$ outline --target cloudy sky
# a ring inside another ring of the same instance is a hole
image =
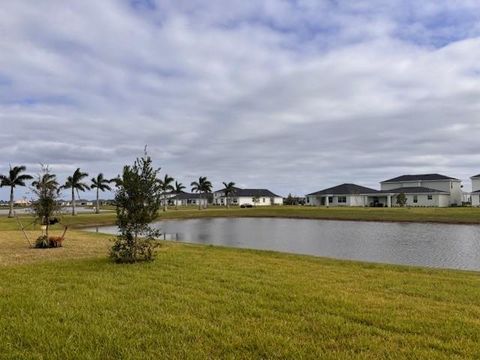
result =
[[[0,8],[0,174],[8,170],[8,165],[25,164],[32,173],[38,172],[39,163],[49,164],[62,180],[78,166],[92,175],[103,172],[108,176],[118,175],[122,166],[142,154],[145,143],[158,166],[187,185],[201,175],[207,175],[218,189],[222,181],[235,181],[239,186],[268,188],[280,194],[303,194],[348,181],[377,188],[380,180],[406,173],[438,172],[464,179],[465,190],[470,188],[469,176],[480,172],[480,2],[474,0],[390,0],[329,1],[325,0],[202,0],[87,0],[77,1],[51,0],[2,0]],[[0,198],[7,198],[7,189],[0,189]]]

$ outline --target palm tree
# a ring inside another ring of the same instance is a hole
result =
[[[100,214],[100,209],[99,192],[110,191],[112,190],[110,186],[109,185],[112,181],[113,180],[105,179],[103,173],[99,173],[96,178],[92,178],[91,180],[92,184],[91,187],[92,189],[96,189],[96,214]]]
[[[226,199],[226,207],[229,208],[230,202],[230,196],[236,192],[235,183],[233,182],[228,182],[230,183],[223,182],[224,187],[225,187],[223,191]]]
[[[211,182],[206,178],[208,177],[199,177],[199,178],[198,182],[192,182],[191,184],[192,188],[192,192],[195,192],[200,193],[204,195],[205,203],[205,209],[207,206],[207,198],[206,194],[211,192],[212,186]],[[199,201],[199,211],[201,208],[201,201]]]
[[[164,178],[159,180],[159,185],[162,192],[163,199],[163,203],[164,207],[163,206],[163,211],[167,211],[167,193],[170,191],[174,191],[175,189],[172,184],[174,180],[172,177],[168,176],[168,174],[165,174]]]
[[[79,191],[85,191],[91,189],[88,185],[82,182],[84,178],[88,177],[88,173],[82,172],[78,167],[73,174],[73,175],[68,177],[66,183],[61,187],[67,189],[71,189],[72,193],[72,216],[76,216],[75,195],[75,190],[79,197]]]
[[[187,189],[186,188],[182,183],[175,181],[174,190],[174,191],[177,195],[184,192],[183,190]],[[179,200],[175,201],[175,209],[178,209],[178,201]]]
[[[39,176],[39,180],[33,181],[31,185],[37,189],[42,189],[49,190],[58,188],[59,184],[56,179],[56,175],[48,173],[45,173],[42,177]]]
[[[183,193],[183,190],[187,189],[186,188],[182,183],[175,181],[174,189],[175,193]]]
[[[14,195],[14,188],[18,186],[26,186],[25,181],[34,178],[27,174],[21,174],[26,171],[26,166],[19,166],[11,167],[10,165],[9,175],[0,175],[0,187],[4,187],[10,186],[10,205],[8,217],[10,218],[13,217]]]

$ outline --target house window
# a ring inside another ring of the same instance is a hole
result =
[[[263,198],[262,201],[264,204],[266,202],[265,198]]]
[[[338,203],[346,203],[346,196],[339,196],[338,199]]]
[[[329,203],[333,203],[333,196],[329,197],[328,198]]]
[[[418,203],[418,196],[416,195],[414,195],[413,199],[413,203]]]
[[[428,197],[428,200],[433,200],[433,195],[428,195],[427,199]]]

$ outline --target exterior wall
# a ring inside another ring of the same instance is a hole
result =
[[[472,178],[472,192],[480,190],[480,178]]]
[[[283,205],[284,199],[283,201],[283,197],[276,197],[272,198],[273,200],[273,205]]]
[[[449,205],[455,204],[461,206],[463,198],[463,194],[460,181],[453,181],[449,180],[447,181],[423,181],[421,186],[425,187],[443,191],[449,192],[450,196]]]
[[[431,194],[432,198],[430,201],[428,198],[428,194],[405,194],[407,199],[406,206],[415,207],[449,207],[449,200],[450,196],[445,194]],[[397,207],[397,195],[392,197],[392,205]],[[415,195],[417,198],[417,203],[414,202]]]
[[[306,205],[309,206],[321,206],[320,199],[315,196],[312,195],[310,196],[307,195],[306,198]]]
[[[367,200],[367,196],[363,195],[330,195],[329,198],[330,198],[329,205],[334,207],[337,206],[341,207],[344,206],[367,206],[368,204]],[[322,201],[321,198],[325,198],[328,196],[307,196],[308,200],[306,205],[313,206],[322,206]],[[339,197],[346,197],[346,202],[339,202]],[[325,206],[324,202],[323,206]]]
[[[384,183],[380,183],[381,189],[382,190],[390,190],[402,187],[419,187],[424,185],[421,185],[422,181],[408,181],[406,182],[400,182]]]
[[[262,196],[258,198],[259,202],[255,203],[254,204],[253,197],[238,196],[232,195],[229,199],[231,206],[239,205],[237,206],[246,205],[264,206],[279,205],[283,205],[283,197],[274,197]],[[226,204],[226,199],[223,193],[214,193],[213,203],[216,205],[225,206]]]
[[[199,199],[180,199],[182,200],[176,199],[172,199],[170,202],[171,205],[173,203],[174,206],[197,206],[201,203],[204,206],[208,204],[208,200],[206,199],[201,199],[197,198]]]
[[[381,190],[390,190],[402,187],[423,187],[443,191],[450,193],[448,205],[462,205],[463,195],[460,181],[450,180],[443,180],[439,181],[415,181],[403,182],[385,183],[381,183]],[[430,205],[416,205],[419,206],[432,206]],[[479,184],[480,187],[480,181]]]
[[[367,200],[367,196],[363,195],[349,195],[351,196],[347,196],[347,205],[350,206],[364,206],[368,205]]]
[[[479,205],[480,207],[480,194],[476,193],[478,194],[472,194],[471,197],[472,206],[478,207]]]

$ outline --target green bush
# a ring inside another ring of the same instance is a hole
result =
[[[150,261],[154,259],[155,249],[159,244],[156,239],[160,234],[159,230],[152,229],[149,225],[158,215],[158,211],[160,207],[162,192],[157,176],[160,170],[153,168],[151,158],[145,154],[145,156],[136,160],[133,166],[126,166],[124,167],[122,176],[118,178],[116,182],[117,190],[115,195],[115,199],[117,218],[117,223],[120,233],[116,238],[110,252],[110,258],[117,263],[132,263],[142,261]]]

